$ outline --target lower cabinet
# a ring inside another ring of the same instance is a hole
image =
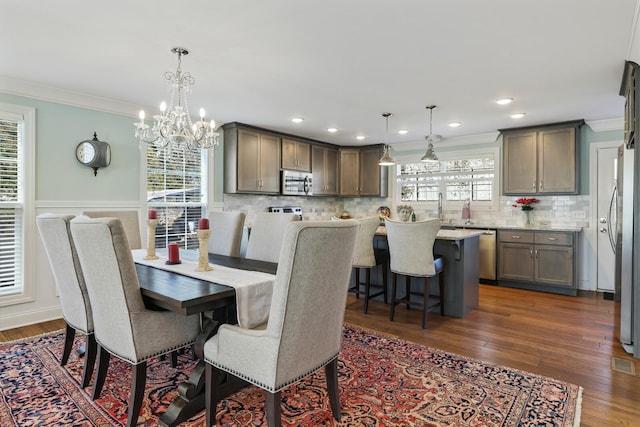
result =
[[[577,233],[571,232],[508,230],[498,230],[498,284],[502,285],[574,295],[577,294],[576,265],[576,257]]]

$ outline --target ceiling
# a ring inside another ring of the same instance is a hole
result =
[[[384,112],[391,112],[388,141],[392,145],[420,141],[429,133],[428,104],[438,105],[433,112],[433,133],[444,136],[443,144],[458,137],[491,133],[499,129],[578,119],[590,121],[622,118],[624,101],[619,92],[624,62],[630,55],[637,13],[635,0],[486,0],[325,0],[321,1],[273,0],[111,1],[62,0],[50,1],[3,0],[0,21],[0,75],[5,82],[0,91],[21,94],[17,80],[120,103],[119,112],[135,118],[139,109],[145,108],[148,118],[169,95],[163,73],[176,70],[177,58],[170,50],[178,45],[191,51],[182,61],[182,68],[197,79],[189,102],[193,115],[202,106],[218,124],[235,121],[343,145],[381,144],[385,139]],[[494,102],[503,97],[515,98],[509,106],[499,106]],[[517,120],[508,117],[514,112],[525,112],[524,118]],[[292,123],[291,117],[304,117],[303,123]],[[447,126],[452,121],[462,122],[458,129]],[[327,133],[329,127],[339,128],[335,134]],[[355,140],[355,135],[365,135],[364,141]],[[409,130],[404,136],[396,132],[401,129]]]

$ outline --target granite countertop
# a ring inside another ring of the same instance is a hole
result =
[[[480,229],[440,229],[437,236],[437,239],[444,240],[461,240],[481,235],[485,232]],[[380,225],[376,231],[376,234],[381,235],[386,235],[386,228],[384,225]]]
[[[459,223],[443,224],[443,227],[453,227],[467,229],[494,229],[499,230],[503,229],[510,230],[544,231],[551,231],[578,232],[582,231],[582,226],[562,225],[541,225],[539,224],[528,227],[520,225],[496,224],[477,222],[479,223],[472,222],[471,224],[467,225]]]

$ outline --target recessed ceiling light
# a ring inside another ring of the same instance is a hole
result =
[[[525,115],[525,113],[514,113],[516,114],[512,114],[510,117],[514,119],[519,119],[524,117]]]
[[[449,127],[456,128],[460,126],[461,124],[461,122],[450,122],[449,125]]]
[[[290,120],[295,123],[300,123],[304,121],[304,118],[299,117],[295,117]]]
[[[514,99],[512,98],[501,98],[496,101],[497,104],[502,105],[506,105],[511,103]]]
[[[360,140],[364,140],[365,138],[366,137],[362,135],[358,135],[357,134],[356,139]]]
[[[399,131],[398,129],[398,134],[404,135],[408,133],[408,130],[404,129],[400,129]]]
[[[331,133],[334,133],[338,131],[338,129],[333,127],[329,128],[326,130]]]

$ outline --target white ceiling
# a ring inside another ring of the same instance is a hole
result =
[[[236,121],[339,144],[355,145],[385,142],[383,112],[393,112],[389,122],[389,144],[423,140],[428,133],[427,103],[439,106],[433,113],[433,133],[449,138],[494,132],[498,129],[577,119],[598,120],[623,117],[624,98],[618,95],[624,63],[632,49],[636,15],[636,0],[315,0],[277,0],[105,1],[67,0],[45,1],[3,0],[0,18],[0,75],[5,82],[0,91],[22,94],[15,79],[121,102],[120,112],[135,117],[141,107],[153,114],[161,100],[169,98],[163,72],[176,70],[177,58],[169,49],[180,45],[192,52],[182,60],[182,68],[197,79],[190,101],[192,115],[202,106],[219,123]],[[496,106],[495,100],[502,97],[516,98],[510,106]],[[516,121],[508,116],[515,112],[526,112],[525,118]],[[456,130],[447,126],[451,120],[463,122]],[[304,117],[304,122],[296,125],[289,120],[295,116]],[[327,127],[338,127],[337,134],[327,134]],[[357,133],[368,137],[363,141],[354,140]],[[408,129],[406,136],[395,133],[398,129]]]

